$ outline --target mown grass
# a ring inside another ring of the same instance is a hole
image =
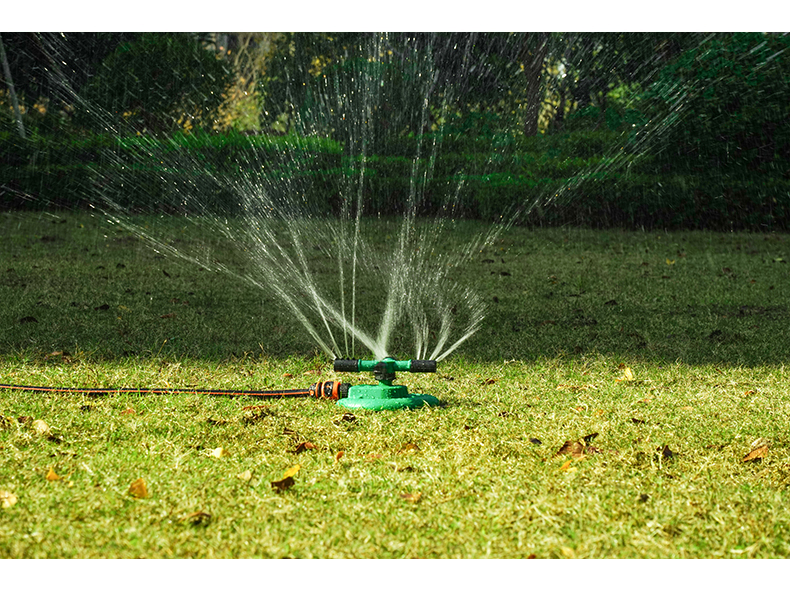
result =
[[[771,235],[512,229],[456,274],[460,282],[475,285],[491,307],[481,330],[432,374],[398,376],[413,391],[439,396],[443,407],[399,412],[348,412],[332,404],[303,399],[263,400],[181,395],[82,395],[0,392],[0,490],[13,494],[15,502],[0,510],[1,557],[690,557],[787,557],[790,553],[790,521],[786,514],[790,468],[786,358],[788,354],[787,236]],[[71,386],[151,386],[237,388],[301,388],[321,378],[370,383],[370,377],[338,376],[294,323],[250,288],[159,256],[131,236],[112,232],[88,215],[3,215],[0,275],[0,382]],[[293,485],[280,491],[271,485],[298,464]],[[142,478],[148,497],[130,495],[130,485]],[[457,236],[461,245],[478,229],[470,223]],[[743,462],[754,447],[756,460]]]

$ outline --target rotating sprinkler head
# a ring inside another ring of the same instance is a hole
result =
[[[378,385],[353,385],[348,387],[347,395],[338,399],[337,404],[346,408],[357,409],[379,410],[421,407],[425,405],[431,406],[440,404],[439,400],[430,395],[408,393],[407,387],[403,385],[394,385],[395,371],[420,372],[436,372],[437,362],[433,360],[408,360],[403,361],[387,358],[381,360],[371,361],[352,359],[335,359],[333,369],[337,372],[355,372],[372,371]]]

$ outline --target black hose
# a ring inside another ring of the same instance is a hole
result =
[[[197,394],[217,396],[286,397],[309,397],[336,399],[347,396],[349,385],[328,381],[316,383],[305,389],[295,389],[264,391],[260,390],[191,389],[177,388],[138,388],[134,387],[116,388],[66,387],[58,387],[5,384],[0,384],[0,390],[10,390],[40,393],[61,393],[72,394],[105,395],[119,393],[146,394]]]

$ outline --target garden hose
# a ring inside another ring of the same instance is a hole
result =
[[[179,388],[139,388],[133,387],[113,388],[70,387],[17,385],[13,384],[0,384],[0,390],[6,390],[25,391],[37,393],[55,393],[97,395],[106,395],[120,393],[145,394],[170,394],[174,395],[195,394],[218,396],[283,397],[312,397],[323,399],[337,400],[346,396],[350,385],[334,381],[324,381],[315,383],[306,389],[290,389],[266,391],[260,390],[189,389]]]

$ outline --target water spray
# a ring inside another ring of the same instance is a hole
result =
[[[373,385],[353,385],[336,381],[319,381],[304,389],[266,390],[186,389],[176,388],[139,388],[133,387],[113,388],[39,386],[7,384],[0,384],[0,390],[11,390],[41,393],[58,393],[90,395],[94,396],[120,393],[143,394],[198,394],[214,396],[287,397],[309,397],[336,401],[338,405],[351,409],[385,410],[440,405],[439,400],[430,395],[409,393],[406,386],[393,384],[396,371],[420,372],[436,372],[437,362],[433,360],[411,360],[401,361],[390,358],[372,361],[352,359],[335,359],[333,369],[337,372],[355,372],[372,371],[379,384]]]

